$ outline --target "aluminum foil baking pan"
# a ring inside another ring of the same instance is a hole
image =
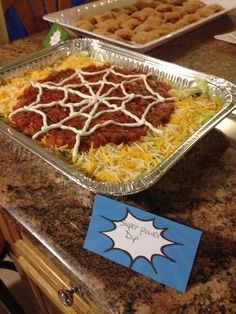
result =
[[[97,60],[103,61],[107,61],[118,66],[134,69],[134,68],[154,73],[160,79],[167,79],[172,81],[183,87],[190,87],[196,84],[194,78],[195,76],[202,78],[208,83],[211,93],[215,96],[221,98],[224,104],[223,108],[213,117],[177,148],[174,152],[151,172],[136,180],[124,183],[117,184],[103,183],[95,181],[78,172],[69,165],[27,137],[12,128],[2,120],[0,123],[0,130],[8,136],[47,162],[77,184],[96,193],[115,195],[123,195],[136,193],[146,189],[151,186],[156,182],[192,147],[209,131],[232,111],[235,109],[236,101],[236,86],[226,80],[188,69],[147,56],[92,39],[83,38],[69,41],[63,44],[42,50],[36,54],[7,65],[0,69],[0,85],[1,83],[1,77],[17,76],[20,72],[23,72],[28,69],[37,69],[56,60],[60,57],[67,56],[80,52]]]

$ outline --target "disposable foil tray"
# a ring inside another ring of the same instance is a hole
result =
[[[222,109],[205,124],[201,127],[190,137],[185,141],[167,158],[149,173],[138,179],[128,182],[116,184],[98,182],[87,177],[59,158],[29,138],[15,130],[6,123],[4,119],[0,119],[0,131],[44,160],[79,185],[94,192],[98,193],[114,195],[122,195],[133,194],[148,188],[156,182],[192,147],[209,131],[232,111],[235,109],[236,99],[236,86],[229,82],[223,79],[185,68],[150,57],[105,43],[92,39],[84,38],[69,41],[60,45],[44,49],[35,54],[0,68],[0,86],[2,77],[14,77],[27,70],[36,70],[60,58],[66,57],[80,52],[87,56],[100,61],[109,62],[118,66],[133,69],[138,69],[145,72],[150,72],[156,75],[161,80],[166,79],[178,84],[182,88],[190,87],[195,85],[195,76],[204,79],[208,84],[212,95],[221,98],[224,104]]]

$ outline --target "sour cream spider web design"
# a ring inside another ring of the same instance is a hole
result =
[[[99,129],[105,128],[111,125],[127,129],[139,127],[144,127],[158,134],[162,134],[162,130],[157,126],[166,122],[152,123],[148,117],[152,112],[153,108],[163,104],[173,103],[173,99],[163,87],[162,83],[154,79],[153,74],[139,73],[135,73],[135,71],[125,71],[113,66],[106,66],[101,68],[96,68],[92,71],[86,68],[71,70],[68,76],[59,80],[59,82],[54,82],[48,78],[43,81],[31,82],[31,87],[37,92],[34,101],[26,104],[12,112],[9,117],[12,122],[18,114],[27,113],[34,113],[40,116],[42,121],[39,129],[34,132],[32,139],[37,140],[52,130],[69,130],[76,136],[72,150],[72,159],[76,162],[82,138],[90,136]],[[54,106],[58,106],[67,113],[57,122],[51,123],[45,110],[56,107]],[[62,97],[56,100],[42,101],[45,91],[61,93]],[[141,112],[136,112],[130,109],[130,105],[138,101],[146,103]],[[80,127],[74,126],[70,122],[78,118],[84,120]],[[169,110],[169,115],[174,111],[173,107]],[[77,99],[71,102],[71,97]]]

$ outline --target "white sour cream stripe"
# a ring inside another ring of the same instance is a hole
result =
[[[43,124],[40,130],[31,137],[35,139],[53,129],[62,128],[60,129],[70,130],[76,134],[76,140],[72,152],[73,160],[77,161],[78,152],[82,136],[88,136],[92,134],[97,130],[110,124],[128,127],[139,127],[145,125],[149,127],[152,131],[160,134],[162,131],[158,129],[145,119],[151,108],[156,104],[172,100],[172,97],[166,98],[163,97],[152,89],[147,80],[151,74],[125,74],[117,72],[113,66],[93,72],[87,72],[80,69],[76,70],[73,74],[58,83],[50,82],[31,82],[31,86],[39,90],[35,101],[28,105],[16,110],[9,115],[10,120],[14,114],[21,112],[34,112],[41,115]],[[67,117],[56,123],[48,125],[47,116],[41,109],[59,105],[70,110]],[[103,114],[110,112],[115,112],[119,111],[135,120],[131,123],[123,123],[112,120],[108,120],[102,123],[98,123],[90,129],[91,122]],[[151,101],[140,118],[128,110],[127,111],[126,105],[136,98],[141,98]],[[44,89],[63,91],[64,95],[63,99],[49,102],[50,103],[40,103]],[[127,92],[125,85],[142,80],[146,89],[151,94],[147,95],[137,94]],[[64,125],[64,123],[75,117],[83,117],[85,121],[83,128],[80,130],[72,126]],[[116,83],[106,80],[110,73],[124,78],[124,82]],[[67,102],[70,93],[79,96],[82,100],[74,103]],[[95,82],[89,82],[85,77],[102,75],[102,78]],[[123,96],[112,96],[112,92],[117,88],[121,89]],[[81,84],[65,84],[76,77],[79,77]],[[75,90],[85,86],[89,92],[86,94],[77,90]],[[100,104],[107,106],[107,109],[97,111]],[[107,92],[101,94],[105,86],[110,86]],[[95,93],[92,87],[98,85],[98,91]],[[116,105],[112,101],[120,101],[120,105]],[[92,108],[88,113],[83,111]]]

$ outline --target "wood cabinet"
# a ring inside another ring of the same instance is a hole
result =
[[[7,215],[0,211],[0,228],[6,240],[9,244],[11,249],[11,257],[15,264],[19,273],[26,284],[27,288],[27,298],[30,298],[35,308],[32,313],[39,314],[59,314],[63,313],[74,314],[84,314],[103,313],[96,306],[76,293],[73,294],[73,304],[69,306],[64,305],[58,295],[59,290],[71,291],[71,281],[53,264],[51,260],[47,257],[36,247],[25,233],[19,230],[15,223]]]

